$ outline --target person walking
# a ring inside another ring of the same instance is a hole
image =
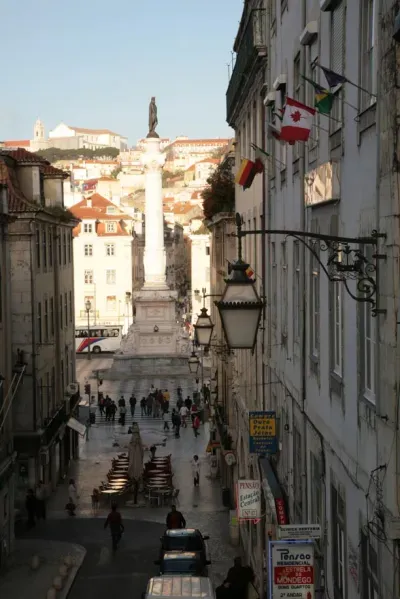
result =
[[[174,411],[174,422],[175,438],[180,438],[180,437],[181,418],[179,412]]]
[[[149,394],[146,401],[147,409],[147,416],[152,416],[154,398],[152,394]]]
[[[132,394],[129,400],[131,414],[132,418],[134,418],[136,405],[136,398],[134,394]]]
[[[118,401],[118,407],[125,407],[126,403],[125,404],[125,399],[123,395],[121,395],[120,399]]]
[[[124,404],[119,408],[120,412],[120,423],[123,427],[125,424],[126,414],[127,410]]]
[[[37,509],[36,506],[37,501],[33,489],[28,489],[25,502],[25,506],[27,511],[28,516],[27,527],[32,528],[36,525],[35,517]]]
[[[165,431],[169,431],[169,416],[168,411],[165,411],[163,415],[163,430]]]
[[[67,512],[68,510],[70,516],[74,516],[76,515],[75,511],[77,506],[78,498],[78,494],[76,485],[74,479],[70,479],[69,482],[68,493],[69,497],[69,501],[67,505]]]
[[[147,416],[146,415],[147,407],[146,398],[144,397],[142,397],[141,401],[140,399],[141,417]]]
[[[194,436],[197,438],[199,435],[200,420],[198,415],[196,414],[193,420],[193,424]]]
[[[184,404],[185,402],[185,405],[188,409],[190,412],[192,404],[192,400],[191,400],[190,396],[186,396],[188,397],[186,398]]]
[[[200,464],[198,455],[194,455],[192,461],[192,471],[193,475],[194,487],[199,486],[200,478]]]
[[[117,407],[114,401],[112,399],[110,407],[110,417],[112,422],[115,422],[115,418],[117,410]]]
[[[112,502],[111,511],[108,515],[104,525],[105,530],[109,525],[111,534],[113,551],[117,551],[116,550],[121,539],[122,533],[124,532],[124,528],[121,515],[117,510],[117,505]]]
[[[105,408],[105,400],[103,396],[101,396],[98,403],[99,407],[99,411],[101,416],[105,415],[104,414]]]
[[[180,414],[181,418],[182,428],[187,428],[187,417],[189,412],[187,407],[185,405],[182,405],[181,409],[180,407]]]
[[[186,521],[181,512],[177,510],[175,505],[171,505],[171,510],[168,514],[166,519],[166,523],[167,529],[181,529],[186,527]]]
[[[42,519],[45,520],[46,518],[46,488],[42,480],[40,480],[36,488],[35,497],[36,495],[36,511],[38,520]]]

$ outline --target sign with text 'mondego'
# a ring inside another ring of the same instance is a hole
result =
[[[276,413],[272,411],[251,411],[249,414],[249,449],[250,453],[260,455],[275,454],[277,450],[276,421]]]
[[[314,563],[314,546],[312,541],[269,541],[269,577],[270,599],[315,599]]]
[[[240,520],[256,520],[261,518],[261,482],[258,480],[239,480],[237,483],[237,515]]]

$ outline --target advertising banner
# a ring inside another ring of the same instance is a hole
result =
[[[249,452],[259,455],[274,454],[278,451],[277,450],[276,421],[276,413],[272,411],[249,411]]]
[[[258,480],[240,480],[237,484],[237,514],[239,519],[261,519],[261,482]]]
[[[270,554],[269,565],[270,599],[315,599],[314,563],[314,547],[312,541],[294,541],[290,542],[276,541],[270,541],[269,546]]]

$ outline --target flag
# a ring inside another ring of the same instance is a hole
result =
[[[245,190],[251,187],[252,184],[256,175],[263,172],[264,168],[264,164],[258,159],[256,159],[248,176],[245,183],[243,185],[243,189]]]
[[[327,81],[328,85],[330,88],[334,88],[346,82],[347,82],[347,78],[323,66],[318,64],[319,68],[323,71]]]
[[[291,143],[298,141],[307,141],[309,137],[312,126],[312,120],[315,113],[315,109],[305,105],[291,98],[287,97],[286,100],[286,106],[283,118],[280,136],[281,140]]]
[[[250,176],[254,166],[254,162],[250,160],[246,159],[243,159],[241,163],[240,167],[235,179],[235,182],[240,185],[244,187],[246,183]]]
[[[278,111],[273,113],[275,117],[276,116],[281,122],[283,119],[284,110],[283,108],[279,108]]]
[[[265,160],[271,156],[264,150],[252,142],[251,146],[255,151],[255,159],[257,164],[257,160],[263,164],[264,164]]]
[[[301,77],[311,85],[312,85],[315,91],[315,107],[319,113],[324,114],[329,114],[332,108],[335,97],[331,92],[312,80],[302,74]]]
[[[268,134],[272,137],[279,141],[282,141],[281,137],[281,133],[274,125],[270,124],[268,126]]]
[[[249,266],[246,270],[245,273],[249,279],[251,279],[253,278],[255,273],[254,273],[253,269]]]

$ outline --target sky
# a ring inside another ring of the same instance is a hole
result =
[[[66,0],[0,0],[2,29],[1,42],[3,51],[0,99],[0,140],[32,139],[35,119],[42,118],[47,132],[61,122],[77,127],[110,129],[128,137],[130,146],[148,133],[148,106],[151,96],[156,96],[159,124],[157,130],[160,136],[173,138],[178,135],[186,135],[191,138],[223,137],[233,135],[225,120],[225,95],[228,82],[228,64],[231,60],[231,52],[243,6],[243,0]]]

